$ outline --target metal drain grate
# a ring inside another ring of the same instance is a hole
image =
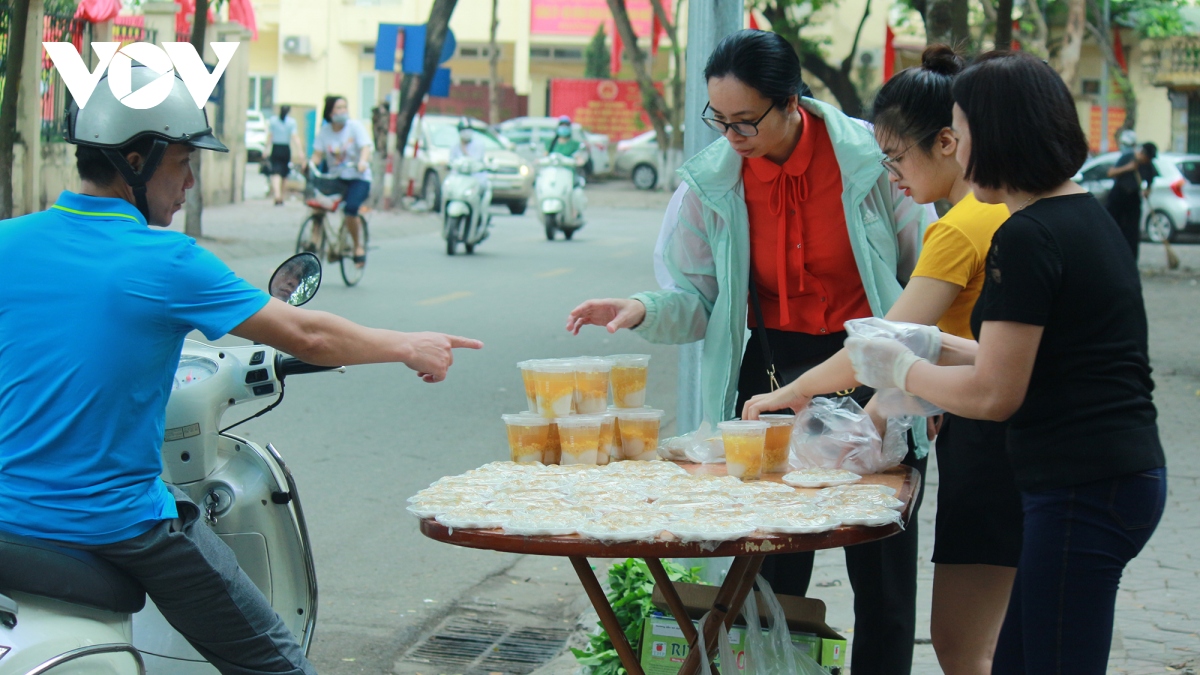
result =
[[[493,675],[498,672],[507,675],[525,675],[548,661],[559,653],[572,633],[567,629],[516,627],[503,623],[461,616],[448,618],[435,633],[405,652],[404,659],[439,666],[461,667],[463,675]]]

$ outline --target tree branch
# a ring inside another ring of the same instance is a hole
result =
[[[646,56],[637,43],[637,37],[633,30],[624,0],[606,0],[623,43],[623,49],[630,53],[633,67],[646,110],[656,131],[656,139],[661,151],[666,151],[669,141],[665,128],[667,121],[667,108],[664,97],[655,86],[646,61]]]
[[[847,76],[849,75],[853,66],[853,60],[857,52],[860,39],[864,26],[870,14],[871,0],[866,0],[864,12],[857,28],[853,42],[850,51],[842,63],[840,69],[843,74]]]

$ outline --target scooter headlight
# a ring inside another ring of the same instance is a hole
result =
[[[524,164],[520,166],[519,172],[522,177],[529,175],[530,170],[529,166]]]

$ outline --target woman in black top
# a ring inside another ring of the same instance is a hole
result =
[[[898,387],[956,414],[970,418],[1011,421],[1007,448],[1022,496],[1025,518],[1022,551],[1011,601],[994,662],[993,673],[1104,673],[1110,648],[1116,591],[1124,566],[1139,553],[1161,518],[1166,492],[1165,460],[1158,436],[1147,346],[1147,323],[1137,268],[1123,236],[1103,206],[1070,179],[1086,159],[1087,146],[1070,93],[1051,67],[1027,54],[991,53],[961,74],[955,84],[954,130],[959,139],[959,160],[980,201],[1007,204],[1013,216],[995,233],[987,262],[987,278],[972,318],[977,343],[945,335],[938,365],[927,363],[893,339],[847,340],[860,382],[879,388]]]

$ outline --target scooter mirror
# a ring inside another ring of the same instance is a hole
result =
[[[305,252],[294,255],[284,262],[273,274],[269,283],[269,294],[273,297],[294,306],[301,306],[313,298],[319,289],[322,276],[322,269],[320,261],[314,253]]]

